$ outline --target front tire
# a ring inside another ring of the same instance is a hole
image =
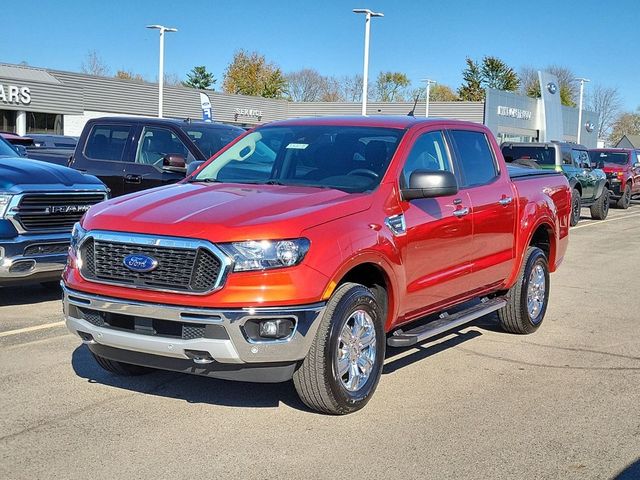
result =
[[[548,304],[549,290],[549,272],[548,261],[545,254],[539,247],[529,247],[526,252],[525,258],[516,283],[507,293],[507,305],[498,311],[498,317],[502,328],[509,333],[522,334],[529,334],[535,332],[540,326],[544,318]]]
[[[617,200],[616,206],[621,209],[625,209],[625,210],[629,208],[631,199],[631,187],[630,183],[627,183],[622,194],[621,198]]]
[[[100,367],[109,372],[121,376],[138,376],[147,374],[155,371],[152,368],[135,365],[117,361],[108,359],[91,352],[94,358]]]
[[[302,401],[311,409],[328,414],[342,415],[354,412],[364,407],[374,392],[381,376],[385,354],[386,339],[383,324],[383,311],[375,296],[368,288],[356,283],[346,283],[338,287],[328,302],[315,338],[307,355],[293,377],[294,385]]]
[[[572,205],[570,221],[570,226],[575,226],[579,222],[581,211],[581,196],[580,191],[574,188],[572,192]]]
[[[590,208],[591,218],[595,220],[605,220],[608,214],[610,201],[610,194],[608,188],[605,187],[600,197],[596,201]]]

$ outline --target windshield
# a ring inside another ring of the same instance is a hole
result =
[[[596,165],[601,162],[607,163],[611,163],[621,165],[625,165],[628,160],[628,154],[625,152],[617,152],[595,151],[589,152],[591,159],[592,164]]]
[[[207,159],[217,152],[223,147],[239,136],[245,131],[240,128],[234,127],[224,127],[202,124],[184,124],[179,126],[192,140]]]
[[[506,162],[509,163],[517,162],[519,160],[528,160],[533,161],[541,165],[555,166],[555,148],[538,147],[530,146],[506,146],[501,149]]]
[[[16,157],[20,156],[18,154],[10,145],[4,138],[0,137],[0,156],[3,157]]]
[[[299,126],[266,127],[255,131],[242,138],[203,169],[192,181],[216,181],[230,183],[281,184],[333,188],[353,193],[373,190],[380,182],[403,134],[403,130],[373,127],[333,126]]]

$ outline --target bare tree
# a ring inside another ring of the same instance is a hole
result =
[[[363,79],[362,75],[357,74],[352,76],[344,76],[339,79],[339,82],[344,100],[348,102],[358,102],[362,101]],[[371,93],[371,87],[367,90]]]
[[[611,132],[608,139],[609,144],[616,145],[622,138],[624,136],[629,134],[636,135],[640,134],[640,113],[624,112],[617,116],[611,127]]]
[[[328,85],[327,78],[323,76],[315,69],[307,68],[286,74],[288,84],[288,97],[291,101],[304,102],[320,101],[328,89]]]
[[[599,116],[597,128],[599,139],[604,139],[608,137],[611,132],[612,127],[617,118],[622,105],[621,97],[616,87],[606,87],[602,85],[596,84],[588,92],[585,104],[587,109],[597,112]]]
[[[323,92],[320,100],[326,102],[340,102],[345,101],[344,94],[341,84],[339,79],[335,77],[325,77],[326,83],[324,92]]]
[[[109,67],[106,64],[97,52],[96,50],[89,50],[86,55],[85,58],[81,64],[81,71],[87,74],[99,76],[108,76],[110,71]]]
[[[182,85],[182,82],[177,74],[173,73],[165,73],[163,77],[164,79],[164,85],[169,86],[177,86]]]
[[[133,73],[132,71],[128,70],[118,70],[115,75],[115,78],[126,80],[143,81],[145,80],[141,74]]]

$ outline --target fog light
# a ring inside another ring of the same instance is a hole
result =
[[[259,325],[259,336],[265,338],[273,338],[275,339],[284,338],[290,335],[293,330],[293,321],[290,319],[270,319],[266,320],[262,320]]]

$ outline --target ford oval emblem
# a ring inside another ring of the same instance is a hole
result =
[[[591,133],[594,131],[595,127],[594,123],[590,121],[589,121],[585,123],[585,128],[587,132]]]
[[[145,272],[149,272],[157,268],[158,262],[155,258],[142,254],[129,254],[123,258],[123,263],[125,267],[134,272],[144,273]]]
[[[550,92],[548,93],[555,94],[557,91],[557,85],[553,82],[549,82],[547,85],[547,90]]]

